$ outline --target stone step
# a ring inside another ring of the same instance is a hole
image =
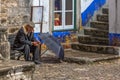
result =
[[[34,79],[33,78],[34,75],[33,74],[35,71],[35,64],[31,62],[21,61],[10,60],[8,61],[1,61],[0,64],[0,80],[36,80]]]
[[[105,14],[102,15],[98,14],[97,17],[97,21],[106,22],[110,21],[109,20],[108,16],[109,18],[109,16]]]
[[[103,8],[102,11],[103,14],[109,14],[109,9],[107,8]]]
[[[120,57],[119,55],[111,54],[102,54],[98,53],[100,54],[91,52],[87,52],[75,50],[70,49],[72,50],[65,50],[65,59],[64,60],[71,63],[85,64],[90,64],[94,62],[99,62],[103,61],[112,60],[119,59]]]
[[[107,38],[93,37],[86,35],[79,35],[78,38],[79,43],[87,44],[91,44],[104,45],[109,45],[109,39]]]
[[[102,53],[105,54],[114,54],[119,55],[119,53],[120,47],[110,46],[96,45],[92,45],[79,43],[73,43],[72,45],[71,43],[71,48],[77,50],[88,52]]]
[[[103,22],[93,21],[95,22],[90,22],[90,27],[99,29],[104,30],[108,30],[109,28],[109,24],[107,22]]]
[[[84,28],[84,34],[86,35],[90,35],[94,37],[101,37],[108,38],[108,31],[106,30],[101,30],[93,28]]]

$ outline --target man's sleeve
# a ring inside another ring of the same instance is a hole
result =
[[[32,42],[28,40],[25,39],[25,34],[22,33],[19,35],[20,43],[31,45],[32,45]]]

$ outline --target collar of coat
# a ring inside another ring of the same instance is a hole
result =
[[[26,25],[25,23],[23,26],[23,30],[26,35],[28,34],[28,33],[25,27]]]

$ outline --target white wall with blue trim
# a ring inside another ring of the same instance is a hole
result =
[[[81,7],[79,9],[81,8],[81,17],[79,18],[82,18],[82,25],[85,25],[88,21],[94,14],[94,12],[100,8],[101,6],[105,4],[106,0],[81,0]],[[49,27],[50,29],[49,22],[50,22],[49,19],[50,21],[49,16],[50,16],[49,13],[50,9],[49,11],[50,7],[49,9],[49,2],[51,1],[47,0],[39,0],[41,1],[40,4],[40,5],[44,6],[44,15],[43,19],[44,17],[43,27],[43,29],[44,27],[43,32],[49,32]],[[57,32],[53,32],[53,36],[57,37],[61,42],[66,42],[66,36],[69,40],[69,37],[73,36],[74,38],[75,36],[75,32],[73,31],[74,32],[68,31],[61,31]],[[35,32],[35,37],[38,38],[37,35],[38,31],[37,33],[37,28]],[[76,10],[78,10],[77,8]]]
[[[32,0],[32,6],[43,6],[43,17],[42,28],[42,32],[45,33],[49,32],[49,27],[50,29],[49,24],[49,15],[50,17],[49,12],[49,2],[51,1],[47,0]],[[41,40],[40,39],[38,35],[40,32],[40,26],[35,26],[34,31],[34,35],[37,40]]]
[[[120,46],[120,0],[109,0],[109,37],[110,45],[115,46]]]
[[[81,14],[82,22],[82,26],[84,26],[88,23],[89,19],[93,16],[95,11],[102,7],[106,2],[106,0],[81,0]]]
[[[93,16],[95,11],[102,7],[106,2],[106,0],[81,0],[81,13],[80,11],[82,20],[82,26],[86,25],[91,17]],[[61,32],[53,32],[53,35],[56,37],[61,38],[61,41],[64,42],[65,42],[65,36],[68,36],[72,34],[73,32],[71,34],[71,31],[65,31]],[[75,32],[74,33],[75,35]]]

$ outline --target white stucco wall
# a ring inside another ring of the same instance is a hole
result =
[[[112,33],[119,33],[120,35],[120,7],[119,3],[120,5],[120,0],[109,0],[109,32]],[[117,2],[116,3],[116,1],[117,1]]]
[[[43,6],[44,6],[44,10],[43,15],[44,13],[43,18],[43,32],[49,32],[49,27],[50,29],[49,24],[49,0],[39,0],[41,1],[40,5]]]
[[[83,13],[89,6],[94,0],[81,0],[81,13]]]
[[[49,0],[33,0],[32,2],[34,3],[31,5],[36,6],[43,6],[43,19],[42,32],[44,33],[49,32]],[[36,28],[35,31],[35,33],[38,33],[40,29],[38,28]],[[39,1],[40,1],[40,2],[39,3]]]
[[[34,1],[32,5],[33,5],[36,6],[34,5],[38,6],[41,5],[39,6],[44,6],[44,11],[43,15],[44,13],[43,18],[43,30],[41,31],[46,32],[51,32],[52,30],[53,23],[52,19],[53,17],[52,18],[53,14],[53,7],[54,3],[52,2],[55,0],[40,0],[40,4],[38,1],[39,0],[32,0],[30,1]],[[80,5],[81,1],[79,0],[77,0],[77,5],[76,3],[77,9],[76,14],[77,20],[76,18],[77,30],[79,28],[80,24],[80,19],[81,21],[80,16],[80,11],[81,13]],[[36,30],[40,30],[38,28],[34,31],[36,32],[40,32]]]

